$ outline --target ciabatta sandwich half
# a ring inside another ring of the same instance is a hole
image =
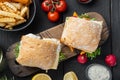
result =
[[[61,50],[60,44],[61,45],[59,40],[55,39],[43,38],[45,39],[39,39],[41,38],[32,34],[29,34],[27,35],[22,36],[21,43],[20,41],[19,53],[18,58],[17,56],[16,60],[20,65],[24,66],[35,67],[40,68],[44,70],[55,69],[57,69],[59,58],[59,54]]]
[[[62,42],[67,45],[74,48],[87,52],[91,52],[90,53],[95,51],[97,48],[99,44],[99,42],[101,38],[102,26],[103,28],[102,23],[102,21],[97,21],[82,19],[78,17],[67,17],[65,23],[64,29],[62,34],[61,41]]]

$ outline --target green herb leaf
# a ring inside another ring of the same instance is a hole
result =
[[[97,19],[95,18],[91,18],[92,21],[95,21]]]
[[[61,51],[59,57],[59,62],[67,58],[65,56]]]
[[[19,48],[20,44],[18,44],[20,43],[16,44],[16,46],[14,50],[15,50],[15,57],[17,58],[19,54]]]
[[[87,18],[94,21],[97,19],[95,18],[90,17],[87,13],[83,13],[85,14],[82,14],[78,17],[81,18]]]
[[[95,57],[101,54],[101,48],[97,48],[95,52],[89,53],[88,52],[86,53],[87,57],[91,59],[91,60],[95,58],[97,58]]]
[[[78,17],[81,18],[89,18],[91,17],[87,14],[85,13],[83,14],[82,14]]]

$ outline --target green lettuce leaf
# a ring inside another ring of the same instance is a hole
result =
[[[86,52],[87,57],[91,59],[91,60],[95,58],[97,58],[95,57],[101,54],[101,48],[97,48],[95,51],[95,52],[90,53]]]
[[[20,43],[17,43],[15,49],[14,48],[15,54],[16,59],[17,58],[19,54],[19,49]]]
[[[65,60],[66,59],[65,55],[61,52],[60,51],[59,58],[59,62]]]
[[[87,18],[94,21],[97,19],[95,18],[90,17],[87,13],[85,13],[80,15],[79,14],[79,18]]]

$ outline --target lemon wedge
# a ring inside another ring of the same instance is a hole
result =
[[[39,74],[34,75],[32,79],[33,80],[52,80],[49,75],[43,73],[39,73]]]
[[[76,75],[73,71],[69,71],[71,72],[67,72],[64,76],[64,79],[62,80],[78,80],[78,79]]]

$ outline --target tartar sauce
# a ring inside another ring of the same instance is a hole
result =
[[[110,77],[111,79],[111,74],[110,70],[106,67],[98,64],[95,64],[91,66],[88,68],[87,74],[89,79],[92,80],[111,80]]]

